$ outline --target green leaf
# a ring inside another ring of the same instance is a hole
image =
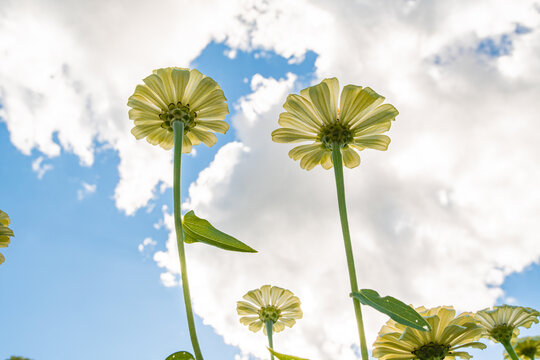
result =
[[[379,294],[375,291],[370,289],[362,289],[358,292],[354,292],[350,295],[359,300],[362,304],[370,306],[382,313],[386,314],[395,321],[401,324],[423,331],[431,330],[429,323],[410,306],[393,297],[389,296],[381,298]]]
[[[233,237],[222,232],[213,227],[207,220],[199,218],[195,215],[193,211],[190,211],[185,214],[183,221],[183,228],[185,233],[185,237],[184,241],[187,243],[201,242],[227,250],[243,252],[258,252]]]
[[[307,359],[306,359],[294,356],[282,354],[278,353],[273,350],[269,348],[268,349],[272,355],[273,354],[277,359],[282,360],[309,360]]]
[[[191,354],[188,352],[184,351],[180,351],[172,354],[167,357],[166,360],[195,360],[195,357]]]

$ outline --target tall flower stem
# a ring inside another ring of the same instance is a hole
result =
[[[178,252],[181,269],[181,275],[184,301],[185,305],[187,318],[191,341],[195,355],[196,360],[203,360],[203,358],[197,338],[192,307],[191,303],[189,286],[187,272],[184,242],[184,237],[181,214],[181,194],[180,190],[181,178],[181,167],[182,145],[182,141],[184,133],[184,123],[180,121],[173,121],[174,141],[174,189],[173,193],[174,199],[174,213]]]
[[[274,324],[271,320],[267,320],[265,323],[266,328],[267,332],[268,340],[270,349],[274,350],[273,349],[273,324]],[[271,360],[274,360],[274,356],[275,355],[271,354]]]
[[[337,192],[339,210],[347,261],[351,290],[353,292],[357,292],[358,290],[357,280],[352,247],[350,236],[345,199],[345,195],[341,147],[338,143],[334,143],[332,149],[332,156]],[[352,298],[353,302],[359,334],[362,358],[364,360],[368,360],[368,355],[360,303],[358,299]]]
[[[511,345],[509,341],[505,341],[507,342],[501,342],[501,343],[504,347],[509,355],[512,359],[513,360],[520,360],[516,353],[515,352],[514,348]]]

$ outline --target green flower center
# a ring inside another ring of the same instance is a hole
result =
[[[497,326],[490,331],[490,336],[496,340],[497,341],[503,343],[507,342],[509,343],[512,337],[513,331],[514,328],[505,324],[504,324]]]
[[[197,115],[195,111],[190,110],[189,105],[190,104],[184,105],[180,101],[176,104],[172,103],[168,105],[168,109],[162,112],[159,116],[159,118],[164,121],[161,125],[161,127],[173,133],[172,124],[175,121],[182,121],[184,124],[184,132],[188,132],[192,128],[195,126],[195,119]]]
[[[530,347],[524,348],[520,351],[522,355],[523,355],[531,359],[534,359],[536,354],[536,350],[537,350],[536,346],[532,346],[534,347]]]
[[[442,360],[448,355],[450,347],[449,345],[436,344],[436,343],[431,342],[411,352],[416,356],[417,359],[422,360]]]
[[[274,306],[270,305],[259,310],[258,314],[261,321],[265,322],[269,320],[275,323],[277,322],[280,316],[281,311],[277,308]]]
[[[352,133],[347,125],[337,122],[329,124],[323,126],[318,136],[318,140],[323,143],[326,148],[331,150],[333,145],[337,143],[342,148],[352,141],[353,139]]]

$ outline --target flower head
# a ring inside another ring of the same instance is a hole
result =
[[[528,328],[534,323],[539,323],[538,317],[540,313],[532,308],[506,305],[496,306],[492,309],[485,309],[480,311],[476,314],[478,322],[484,330],[484,336],[488,337],[497,342],[507,343],[519,335],[519,331],[518,327],[523,327]]]
[[[382,104],[385,98],[378,94],[369,87],[364,88],[360,86],[348,85],[344,87],[339,98],[339,84],[337,78],[329,78],[316,85],[302,90],[299,95],[295,94],[289,95],[283,107],[286,111],[280,114],[278,123],[283,127],[272,132],[272,140],[279,143],[312,142],[294,148],[288,153],[293,160],[300,160],[301,168],[309,170],[320,164],[325,170],[333,167],[331,152],[334,145],[342,148],[344,165],[350,168],[354,168],[360,164],[360,157],[357,152],[367,148],[386,151],[391,139],[387,136],[382,134],[390,129],[391,123],[399,113],[391,104]]]
[[[458,357],[470,360],[471,355],[464,351],[455,351],[465,347],[470,347],[484,349],[485,345],[476,341],[481,337],[482,329],[476,324],[473,314],[465,313],[455,316],[456,312],[452,307],[443,307],[428,309],[421,307],[416,309],[426,320],[431,326],[431,331],[420,331],[398,323],[393,320],[389,320],[380,331],[377,339],[374,344],[373,356],[382,360],[407,360],[411,359],[430,360],[456,359]]]
[[[1,210],[0,211],[0,247],[7,247],[10,243],[10,237],[14,236],[12,230],[8,227],[10,223],[10,220],[7,214]],[[5,260],[4,256],[0,252],[0,264],[2,264]]]
[[[512,344],[516,353],[520,359],[527,360],[531,359],[534,360],[536,355],[540,355],[540,336],[533,337],[526,337],[518,339]],[[505,352],[505,358],[510,360],[511,358],[509,354]]]
[[[154,145],[158,145],[167,150],[171,149],[174,144],[174,136],[172,126],[173,121],[180,121],[184,123],[184,134],[182,148],[183,153],[190,153],[193,145],[197,145],[202,142],[208,146],[213,146],[218,140],[212,132],[225,133],[229,127],[227,123],[223,121],[228,112],[225,95],[219,86],[213,79],[202,74],[196,70],[169,67],[156,70],[149,76],[143,79],[144,85],[137,85],[135,91],[128,101],[129,111],[129,118],[134,121],[135,127],[130,131],[138,139],[146,137],[148,142]]]
[[[301,319],[303,315],[300,305],[300,300],[291,291],[275,286],[265,285],[258,289],[249,291],[242,297],[247,301],[237,301],[237,313],[241,316],[240,321],[244,325],[249,326],[249,330],[256,332],[263,328],[263,331],[266,335],[266,327],[262,326],[269,320],[273,323],[272,331],[281,332],[286,326],[291,327],[296,323],[295,319]]]

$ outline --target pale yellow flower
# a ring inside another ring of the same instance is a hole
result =
[[[288,154],[294,160],[300,160],[301,168],[309,170],[320,164],[325,170],[333,167],[331,152],[333,146],[341,146],[344,165],[350,168],[354,168],[360,164],[360,157],[357,152],[367,148],[386,151],[391,139],[387,136],[382,134],[390,129],[391,123],[399,113],[394,106],[387,104],[382,104],[385,99],[370,88],[352,85],[348,85],[344,87],[339,98],[339,84],[336,78],[325,79],[320,83],[302,90],[299,95],[295,94],[289,95],[283,107],[286,111],[280,114],[278,123],[283,127],[272,132],[273,141],[281,143],[308,142],[312,143],[295,147]]]
[[[229,112],[223,92],[219,86],[213,79],[202,74],[196,70],[169,67],[156,70],[149,76],[143,79],[144,85],[137,85],[134,94],[128,99],[128,105],[132,108],[129,112],[129,118],[134,121],[135,127],[130,131],[138,139],[146,138],[148,142],[154,145],[158,145],[167,150],[171,149],[174,144],[174,136],[172,128],[172,122],[181,120],[184,124],[184,134],[182,148],[183,153],[190,153],[193,145],[197,145],[202,142],[208,146],[213,146],[217,141],[217,137],[211,132],[226,133],[229,127],[223,120]]]
[[[300,305],[300,300],[290,291],[279,287],[268,285],[264,285],[259,289],[251,290],[242,297],[247,301],[237,301],[237,313],[241,316],[240,321],[244,325],[248,326],[250,331],[257,332],[262,328],[264,333],[267,334],[265,325],[266,321],[272,321],[273,324],[272,331],[277,332],[284,330],[285,326],[291,327],[296,323],[296,319],[301,319],[303,315]]]
[[[496,306],[492,309],[485,309],[477,312],[476,316],[479,324],[485,329],[484,336],[488,337],[497,342],[505,343],[510,341],[519,335],[519,331],[518,327],[530,328],[531,324],[539,322],[538,317],[540,313],[532,308],[506,305]]]
[[[10,221],[9,217],[6,213],[1,210],[0,211],[0,247],[4,247],[3,248],[7,247],[10,243],[10,237],[14,237],[12,230],[8,227],[10,223]],[[0,264],[2,264],[5,260],[4,254],[0,253]]]
[[[481,337],[483,329],[476,323],[473,313],[462,313],[456,317],[456,311],[451,307],[442,306],[430,309],[420,307],[415,310],[424,317],[431,327],[431,331],[420,331],[398,323],[390,319],[382,328],[377,339],[374,344],[373,356],[381,360],[437,360],[462,358],[471,359],[471,355],[464,351],[455,351],[467,347],[484,349],[486,345],[476,341]]]
[[[512,344],[516,353],[520,359],[525,360],[534,360],[537,354],[540,356],[540,336],[536,336],[534,337],[526,337],[518,339]],[[509,354],[505,352],[505,358],[511,360],[511,358]]]

